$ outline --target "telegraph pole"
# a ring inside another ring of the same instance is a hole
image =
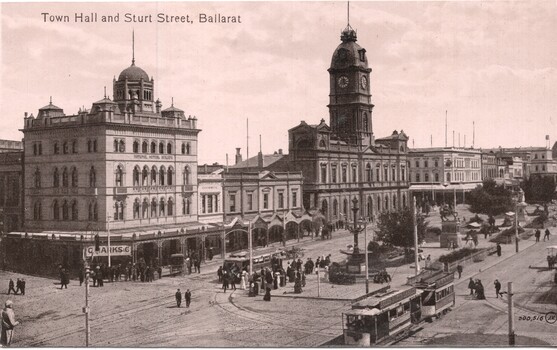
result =
[[[413,198],[413,229],[414,237],[415,259],[415,276],[419,275],[420,271],[419,258],[418,241],[417,222],[417,216],[416,199],[414,195]]]
[[[509,329],[509,345],[514,347],[515,343],[514,318],[513,295],[512,282],[508,282],[508,313],[509,321],[508,319]]]
[[[86,347],[89,347],[90,343],[90,334],[89,313],[90,313],[89,306],[89,283],[90,269],[89,264],[86,258],[85,259],[85,308],[84,306],[83,311],[85,313],[85,317],[86,339]]]

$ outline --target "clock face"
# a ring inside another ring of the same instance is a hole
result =
[[[344,76],[340,76],[337,81],[339,87],[342,88],[346,88],[348,86],[349,82],[349,81],[348,77]]]
[[[367,87],[368,81],[366,76],[362,76],[360,80],[361,86],[364,90]]]

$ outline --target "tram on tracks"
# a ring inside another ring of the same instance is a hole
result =
[[[422,298],[421,303],[422,303],[421,312],[423,319],[431,319],[434,317],[439,318],[442,314],[446,314],[455,304],[454,279],[454,274],[441,271],[434,271],[428,275],[418,278],[411,284],[421,291]]]
[[[372,295],[352,305],[352,309],[343,313],[343,325],[344,343],[348,345],[369,346],[375,344],[381,344],[401,332],[418,323],[421,318],[420,312],[421,302],[421,292],[412,286],[405,286],[398,290],[392,290]]]
[[[279,251],[253,256],[253,267],[254,271],[258,271],[260,269],[264,267],[272,267],[274,261],[277,264],[282,265],[282,260],[286,258],[286,253],[280,249]],[[223,269],[229,271],[242,271],[244,268],[249,271],[249,253],[244,251],[240,251],[242,252],[233,253],[228,256],[224,261],[223,265]]]
[[[374,345],[384,345],[396,340],[402,334],[410,330],[424,320],[430,320],[434,317],[439,317],[449,311],[455,304],[454,281],[454,275],[438,270],[428,270],[419,275],[409,278],[407,284],[395,290],[381,290],[360,301],[353,304],[350,310],[343,312],[343,332],[345,345],[369,346]]]

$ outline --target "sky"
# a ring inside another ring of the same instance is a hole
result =
[[[173,97],[175,106],[198,118],[199,136],[199,164],[218,162],[225,164],[227,152],[232,165],[236,146],[246,158],[246,120],[249,120],[249,152],[252,157],[258,152],[261,134],[263,154],[288,148],[288,130],[303,121],[317,125],[322,118],[328,122],[329,67],[334,50],[340,43],[340,33],[347,23],[347,2],[275,2],[97,3],[1,3],[1,34],[0,139],[21,140],[24,111],[37,115],[38,109],[48,104],[50,98],[69,115],[77,113],[80,107],[90,108],[92,103],[103,98],[105,85],[112,99],[112,79],[132,63],[132,29],[135,33],[135,63],[155,79],[155,97],[161,100],[164,108],[169,107]],[[445,146],[445,115],[448,122],[448,145],[452,146],[455,131],[455,146],[463,145],[471,146],[475,128],[474,147],[546,146],[546,134],[554,144],[557,135],[557,1],[512,1],[418,2],[350,2],[350,25],[357,30],[358,44],[365,48],[372,71],[370,81],[373,104],[373,132],[376,137],[384,137],[400,129],[410,136],[410,147]],[[198,23],[200,13],[240,17],[241,23]],[[191,17],[194,23],[157,23],[157,13]],[[75,22],[75,13],[98,13],[99,23]],[[152,23],[124,23],[126,13],[138,16],[152,16]],[[49,22],[42,13],[70,17],[70,23]],[[100,23],[101,15],[118,15],[119,23]]]

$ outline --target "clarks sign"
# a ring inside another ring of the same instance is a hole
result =
[[[131,256],[131,246],[121,245],[115,246],[110,246],[110,256]],[[95,246],[88,246],[85,250],[86,257],[97,256],[108,256],[108,246],[100,246],[100,251],[95,251]]]

